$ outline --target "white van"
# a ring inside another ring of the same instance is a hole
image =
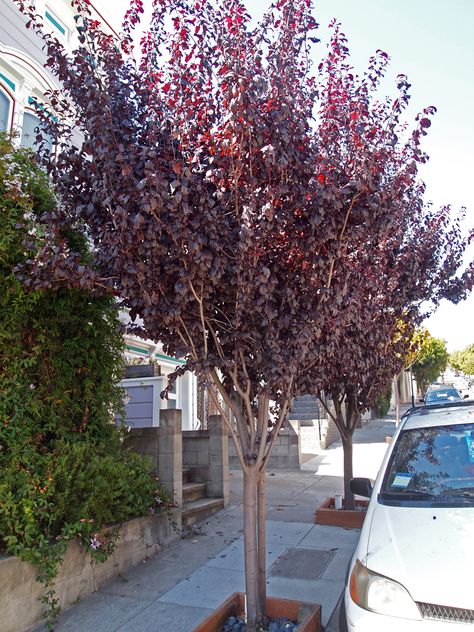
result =
[[[411,409],[402,420],[391,442],[374,485],[367,479],[353,479],[350,486],[355,494],[371,497],[358,544],[350,564],[340,619],[340,632],[462,632],[463,624],[474,626],[474,402],[462,402]]]

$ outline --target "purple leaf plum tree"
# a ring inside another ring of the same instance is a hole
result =
[[[303,390],[316,393],[340,432],[344,454],[344,495],[346,509],[354,509],[354,497],[349,486],[353,470],[353,434],[362,413],[375,405],[378,396],[402,370],[413,343],[414,329],[442,297],[459,302],[472,286],[472,264],[463,275],[459,275],[467,242],[459,228],[464,212],[455,213],[448,207],[437,209],[423,203],[424,185],[417,177],[417,165],[428,160],[420,146],[421,137],[425,135],[435,108],[427,108],[417,117],[415,129],[410,134],[400,118],[409,101],[407,77],[398,76],[399,99],[381,102],[377,99],[377,88],[386,68],[388,56],[380,51],[371,59],[368,70],[362,78],[357,77],[349,63],[349,53],[344,35],[334,23],[328,56],[320,66],[319,140],[331,167],[327,174],[325,188],[332,187],[331,172],[345,173],[348,184],[333,191],[334,198],[343,204],[345,196],[353,192],[353,199],[370,184],[375,190],[371,203],[351,210],[348,222],[364,222],[374,208],[385,207],[377,230],[365,234],[347,258],[347,283],[351,289],[339,297],[339,309],[344,314],[337,328],[324,327],[319,340],[320,353],[316,362],[302,370]],[[327,395],[333,405],[328,406]]]
[[[397,100],[370,104],[370,95],[386,65],[386,54],[376,54],[358,91],[345,86],[337,63],[346,47],[343,36],[337,30],[329,55],[317,72],[327,80],[319,102],[320,81],[312,73],[310,57],[316,23],[309,0],[278,0],[254,28],[242,1],[155,0],[149,25],[136,52],[133,37],[144,6],[140,0],[131,1],[120,42],[91,20],[86,0],[75,0],[80,47],[69,54],[54,37],[42,31],[40,20],[24,0],[14,0],[45,40],[49,67],[62,83],[62,90],[48,96],[57,117],[44,117],[44,124],[56,140],[55,160],[45,160],[61,202],[59,210],[42,218],[51,238],[31,264],[24,281],[32,286],[62,283],[114,294],[133,319],[140,318],[136,331],[163,343],[167,352],[187,359],[185,367],[212,381],[232,414],[221,413],[235,444],[244,477],[244,536],[246,589],[250,626],[263,620],[265,599],[265,467],[292,400],[307,382],[302,373],[338,354],[353,311],[345,308],[359,283],[353,268],[385,254],[371,254],[398,223],[401,210],[407,205],[423,207],[415,166],[426,158],[418,146],[432,111],[428,108],[405,143],[399,139],[400,117],[408,97],[406,79],[400,78]],[[84,224],[94,248],[94,263],[81,266],[58,238],[60,225]],[[84,136],[81,148],[72,144],[73,128]],[[390,254],[397,261],[395,245]]]

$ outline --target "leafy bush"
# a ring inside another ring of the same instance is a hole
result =
[[[376,404],[376,410],[378,418],[382,418],[386,416],[390,409],[391,397],[391,386],[389,386],[378,396]]]
[[[0,533],[3,539],[4,550],[36,564],[47,574],[51,572],[49,559],[45,565],[43,558],[64,553],[64,547],[58,545],[56,553],[51,550],[51,543],[63,543],[78,535],[89,548],[94,534],[109,526],[139,515],[147,515],[170,506],[171,499],[150,475],[142,458],[123,449],[120,444],[100,445],[84,442],[58,444],[54,452],[34,457],[24,454],[22,460],[18,453],[10,463],[3,463],[0,487]]]
[[[454,368],[462,372],[467,375],[474,375],[474,343],[464,348],[463,350],[451,353],[449,356],[449,364]]]
[[[428,332],[415,361],[413,364],[412,370],[418,385],[424,393],[429,384],[437,379],[442,372],[446,369],[449,357],[446,345],[446,341],[433,337]]]
[[[118,384],[123,371],[123,339],[114,298],[107,296],[98,296],[79,289],[54,288],[38,291],[27,291],[16,275],[46,239],[40,221],[41,213],[58,205],[46,176],[26,150],[15,150],[5,138],[0,139],[0,393],[0,550],[35,564],[39,570],[38,579],[46,584],[47,618],[51,624],[58,612],[54,591],[54,580],[68,541],[79,536],[95,559],[104,560],[113,550],[116,534],[109,526],[132,517],[155,513],[170,506],[171,500],[151,476],[145,460],[123,448],[121,434],[114,424],[114,412],[121,409],[124,394]],[[85,260],[88,256],[86,239],[79,226],[72,224],[61,237]]]

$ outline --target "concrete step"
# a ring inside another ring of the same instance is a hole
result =
[[[206,498],[206,487],[207,487],[205,483],[183,483],[182,488],[183,503],[188,503],[202,499]]]
[[[318,416],[318,410],[313,407],[309,407],[305,408],[302,408],[292,409],[289,414],[290,414],[290,417],[297,417],[300,415],[310,415],[313,416],[311,417],[316,419],[319,417],[317,416],[322,417],[323,416],[320,411]]]
[[[316,401],[316,397],[314,395],[308,394],[304,394],[306,395],[299,395],[295,397],[293,401],[296,402]]]
[[[183,526],[190,526],[197,522],[201,521],[215,513],[224,507],[224,498],[208,498],[185,503],[183,503],[182,510],[182,522]]]
[[[318,418],[317,412],[313,411],[309,411],[307,412],[291,412],[289,415],[289,419],[292,420],[298,420],[302,421],[303,420],[307,421],[314,420],[317,422]]]
[[[307,407],[309,406],[316,407],[320,406],[318,400],[313,399],[309,399],[307,400],[294,400],[292,405],[292,409],[300,407]]]

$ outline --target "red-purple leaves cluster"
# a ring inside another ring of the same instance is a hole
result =
[[[374,94],[387,63],[388,55],[378,50],[363,78],[355,77],[349,65],[345,38],[336,24],[327,59],[320,64],[318,78],[310,75],[309,51],[316,23],[306,0],[281,0],[266,14],[259,26],[250,32],[248,14],[241,2],[155,0],[149,31],[142,36],[140,58],[137,62],[128,56],[143,7],[139,0],[132,2],[126,15],[122,42],[103,32],[88,14],[87,2],[76,0],[82,47],[68,56],[54,37],[45,35],[50,68],[62,82],[63,92],[50,96],[59,122],[49,121],[58,141],[56,160],[48,165],[62,203],[59,215],[44,218],[52,234],[52,246],[39,256],[33,282],[61,281],[114,291],[133,317],[141,316],[145,336],[162,341],[169,352],[185,356],[191,368],[203,373],[221,371],[219,388],[240,421],[246,456],[257,454],[268,436],[257,423],[260,402],[269,396],[280,404],[280,424],[297,385],[307,384],[310,368],[338,353],[365,292],[378,296],[389,290],[413,304],[429,296],[435,284],[421,276],[417,288],[401,281],[410,269],[424,270],[439,246],[431,226],[437,216],[423,213],[423,185],[417,181],[417,163],[427,159],[418,146],[433,110],[428,108],[407,137],[401,117],[409,97],[406,77],[399,76],[397,100],[378,101]],[[95,263],[86,271],[54,239],[62,224],[82,224],[95,247]],[[459,262],[459,252],[453,248],[442,271],[436,267],[439,287],[462,292],[462,284],[450,282]],[[422,238],[430,243],[430,254],[412,259],[403,235],[416,236],[418,223],[426,229]],[[66,123],[70,121],[81,131],[85,141],[80,149],[70,146]],[[380,284],[379,266],[387,266],[400,270],[397,282]]]
[[[345,497],[350,500],[349,480],[352,474],[350,443],[360,414],[374,405],[377,397],[402,369],[411,330],[422,318],[422,306],[429,302],[435,304],[443,297],[459,301],[473,282],[469,270],[461,279],[457,277],[466,243],[461,236],[458,217],[454,217],[449,208],[435,210],[423,204],[424,184],[417,179],[417,164],[427,160],[420,147],[421,136],[425,135],[435,108],[427,108],[416,119],[416,126],[410,134],[400,119],[410,97],[406,77],[398,76],[399,97],[393,101],[376,101],[374,92],[384,72],[388,58],[381,50],[371,59],[368,71],[362,78],[355,77],[348,63],[348,53],[344,36],[336,24],[327,59],[320,67],[322,73],[319,110],[319,138],[323,151],[325,187],[336,191],[335,206],[346,198],[347,218],[344,231],[350,249],[338,248],[338,262],[346,271],[347,293],[332,298],[340,310],[335,328],[322,328],[318,358],[301,371],[299,387],[302,391],[326,393],[331,396],[335,407],[334,417],[342,436],[345,449]]]

